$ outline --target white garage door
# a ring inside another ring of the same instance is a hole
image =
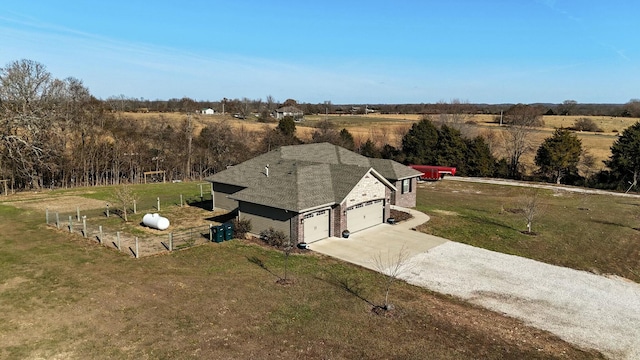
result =
[[[375,200],[356,205],[347,209],[347,227],[350,232],[355,232],[370,227],[374,226],[383,222],[384,207],[383,206],[383,200]]]
[[[303,223],[304,225],[304,242],[311,242],[329,237],[329,210],[322,210],[320,211],[316,211],[305,214]]]

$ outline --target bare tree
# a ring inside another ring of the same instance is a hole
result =
[[[402,140],[404,137],[409,131],[411,127],[411,126],[407,124],[405,125],[396,126],[394,129],[393,138],[394,136],[394,142],[389,145],[391,145],[397,148],[401,148],[402,146]]]
[[[132,99],[122,94],[114,96],[111,96],[106,99],[106,101],[114,112],[119,112],[130,111],[132,108],[132,104],[131,106]]]
[[[268,95],[266,98],[266,103],[267,111],[270,113],[275,110],[276,110],[277,104],[276,100],[275,99],[272,95]]]
[[[527,223],[527,233],[531,233],[532,224],[534,219],[543,212],[544,208],[540,200],[540,196],[538,191],[534,191],[519,199],[517,208],[525,219]]]
[[[239,129],[233,129],[230,124],[225,121],[221,121],[210,125],[202,129],[198,137],[195,138],[195,145],[197,149],[197,156],[202,165],[200,169],[200,175],[203,177],[208,176],[224,169],[228,166],[237,164],[247,159],[252,154],[243,141],[242,136],[245,131],[243,126]]]
[[[533,128],[543,124],[542,117],[542,109],[538,107],[529,105],[517,104],[508,109],[505,115],[508,126],[505,133],[505,148],[508,157],[509,171],[509,177],[514,178],[518,178],[521,173],[521,157],[533,149],[531,138]]]
[[[115,187],[113,193],[114,203],[121,207],[122,215],[125,222],[128,222],[128,212],[129,206],[133,206],[134,201],[136,201],[136,196],[129,185],[124,184],[119,186]]]
[[[484,139],[490,151],[491,155],[496,156],[498,152],[499,144],[505,140],[501,137],[499,133],[493,130],[489,129],[484,131],[480,134]]]
[[[335,128],[333,124],[329,120],[325,119],[318,122],[316,126],[316,130],[312,133],[312,137],[311,142],[316,143],[326,142],[334,144],[339,145],[341,140],[339,132]]]
[[[404,244],[400,249],[397,254],[387,253],[386,257],[381,253],[377,254],[373,259],[373,268],[384,275],[385,279],[383,287],[384,291],[384,303],[376,307],[382,310],[392,310],[393,306],[389,301],[389,295],[391,287],[403,274],[409,271],[411,267],[408,262],[410,254]]]
[[[243,97],[240,103],[239,110],[239,114],[240,118],[245,119],[251,114],[251,107],[252,103],[250,99]]]
[[[192,171],[192,157],[193,139],[194,125],[190,114],[188,114],[187,119],[183,124],[183,129],[182,129],[186,138],[187,145],[186,143],[185,166],[184,175],[186,179],[191,179]]]
[[[454,99],[449,103],[442,101],[438,102],[437,106],[440,112],[435,121],[440,125],[445,125],[459,130],[464,137],[471,137],[473,134],[473,126],[466,122],[472,121],[474,114],[469,112],[470,104],[466,101],[462,101],[458,99]]]
[[[574,114],[576,108],[578,103],[574,100],[566,100],[558,107],[558,111],[559,115],[570,115]]]
[[[581,172],[586,179],[589,179],[596,171],[596,166],[597,162],[595,156],[590,153],[586,148],[582,153],[578,167]]]
[[[34,188],[40,188],[43,182],[42,175],[52,163],[47,161],[56,155],[55,148],[46,143],[51,139],[51,97],[52,77],[43,64],[30,60],[22,60],[11,63],[0,70],[0,102],[1,106],[0,127],[0,150],[5,163],[9,164],[15,182],[16,178],[24,185],[28,185]]]

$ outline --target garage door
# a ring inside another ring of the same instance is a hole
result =
[[[329,237],[329,210],[322,210],[320,211],[316,211],[305,214],[303,223],[304,225],[304,242],[311,242]]]
[[[383,222],[384,207],[383,206],[383,200],[375,200],[356,205],[347,209],[347,227],[350,232],[355,232],[370,227],[374,226]]]

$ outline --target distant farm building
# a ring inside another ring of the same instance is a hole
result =
[[[201,113],[205,115],[214,115],[216,113],[214,109],[210,108],[206,108],[201,110]]]
[[[287,106],[276,109],[275,114],[276,119],[281,119],[285,117],[290,116],[294,118],[294,120],[299,121],[303,119],[304,113],[302,110],[294,106]]]

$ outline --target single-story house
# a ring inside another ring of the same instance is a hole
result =
[[[294,118],[294,120],[298,121],[302,119],[304,115],[304,112],[300,109],[294,106],[284,106],[286,107],[282,107],[275,110],[275,117],[279,120],[285,117],[290,116]]]
[[[211,108],[206,108],[201,110],[201,113],[205,115],[213,115],[215,114],[215,110]]]
[[[294,243],[309,242],[333,236],[340,236],[345,229],[352,233],[387,221],[390,215],[390,204],[415,208],[417,179],[422,173],[391,160],[368,158],[338,146],[327,143],[301,145],[284,146],[222,171],[208,178],[212,184],[214,208],[236,211],[239,218],[251,220],[252,232],[256,234],[271,227],[284,232]]]

